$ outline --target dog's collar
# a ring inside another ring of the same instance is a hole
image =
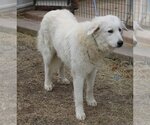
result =
[[[92,35],[92,36],[96,45],[98,46],[97,42],[93,34]]]
[[[98,44],[96,40],[94,35],[92,33],[92,37],[96,46],[98,52],[103,52],[98,48]],[[96,64],[92,61],[88,50],[87,49],[87,54],[91,64],[94,65],[98,65]]]
[[[94,35],[92,33],[92,36],[97,47],[98,52],[102,52],[101,51],[98,47],[98,44],[96,40]]]
[[[90,63],[93,65],[95,65],[95,63],[91,61],[91,58],[88,50],[87,49],[87,53]]]

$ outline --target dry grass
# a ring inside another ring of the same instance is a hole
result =
[[[86,120],[82,122],[78,121],[75,117],[73,95],[73,88],[72,84],[68,85],[64,85],[57,82],[57,78],[55,73],[53,80],[55,84],[55,89],[51,92],[46,92],[43,87],[44,75],[42,57],[36,49],[35,38],[31,36],[18,33],[18,124],[21,125],[132,125],[132,106],[133,106],[132,102],[133,98],[132,97],[133,90],[132,81],[132,66],[127,58],[122,57],[118,58],[118,56],[110,56],[105,59],[108,60],[107,65],[104,65],[97,75],[95,83],[95,97],[98,103],[98,106],[93,108],[88,106],[84,103],[85,112],[87,116]],[[66,68],[66,77],[72,81],[72,79],[70,75],[70,71]]]

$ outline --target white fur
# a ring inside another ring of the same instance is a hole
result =
[[[38,48],[41,53],[43,57],[45,69],[45,81],[44,85],[46,90],[52,90],[53,86],[52,79],[51,81],[52,74],[56,69],[60,69],[60,76],[63,82],[68,81],[63,75],[63,63],[70,68],[73,77],[74,95],[76,115],[77,119],[84,120],[86,116],[85,115],[83,107],[83,87],[86,80],[87,85],[86,98],[87,104],[91,106],[96,106],[97,104],[93,94],[93,90],[94,82],[96,75],[96,67],[99,62],[103,60],[103,56],[109,52],[111,52],[113,48],[117,47],[117,42],[122,40],[122,32],[123,31],[119,32],[118,28],[124,28],[121,22],[118,17],[109,15],[110,16],[98,17],[94,18],[92,21],[79,23],[76,19],[73,14],[66,10],[58,10],[52,11],[47,13],[44,17],[42,21],[38,36]],[[113,33],[109,33],[108,30],[113,30]]]

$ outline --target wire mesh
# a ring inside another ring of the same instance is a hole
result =
[[[121,20],[125,22],[126,25],[131,26],[132,26],[133,18],[133,0],[96,0],[96,6],[98,15],[103,16],[107,15],[109,14],[118,16]],[[75,14],[79,16],[81,16],[87,18],[92,18],[96,15],[94,9],[95,11],[94,3],[93,5],[93,0],[80,0],[79,7],[79,9],[75,11]]]
[[[96,6],[98,15],[103,16],[110,14],[118,16],[122,21],[124,21],[127,26],[133,26],[133,20],[137,21],[138,23],[144,27],[150,27],[150,0],[96,0]],[[93,0],[80,0],[79,8],[75,13],[76,15],[81,16],[87,18],[93,18],[96,14],[94,10],[95,10],[93,2]]]
[[[145,28],[149,28],[150,26],[150,0],[134,0],[133,9],[134,7],[133,11],[134,9],[134,20],[138,22],[139,24]]]

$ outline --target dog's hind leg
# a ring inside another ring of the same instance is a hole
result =
[[[55,51],[52,45],[51,40],[47,31],[46,29],[45,31],[45,27],[42,25],[43,27],[39,30],[38,37],[38,42],[37,46],[39,51],[41,52],[43,59],[44,63],[45,79],[44,83],[44,87],[47,91],[51,91],[53,89],[52,76],[53,68],[53,64],[52,66],[54,56],[56,52]]]
[[[49,48],[46,48],[44,54],[42,54],[43,56],[44,66],[45,76],[44,87],[47,91],[51,91],[53,89],[52,76],[52,71],[53,73],[52,69],[53,71],[52,67],[53,68],[51,64],[52,62],[53,57],[53,53],[51,52],[50,52]]]
[[[97,70],[95,69],[87,76],[86,80],[87,84],[86,95],[86,100],[88,105],[92,106],[96,106],[97,104],[97,103],[94,97],[93,92],[94,83],[96,75]]]
[[[64,64],[62,62],[59,70],[59,77],[60,81],[64,84],[70,84],[70,82],[66,77],[65,79],[64,70]]]

